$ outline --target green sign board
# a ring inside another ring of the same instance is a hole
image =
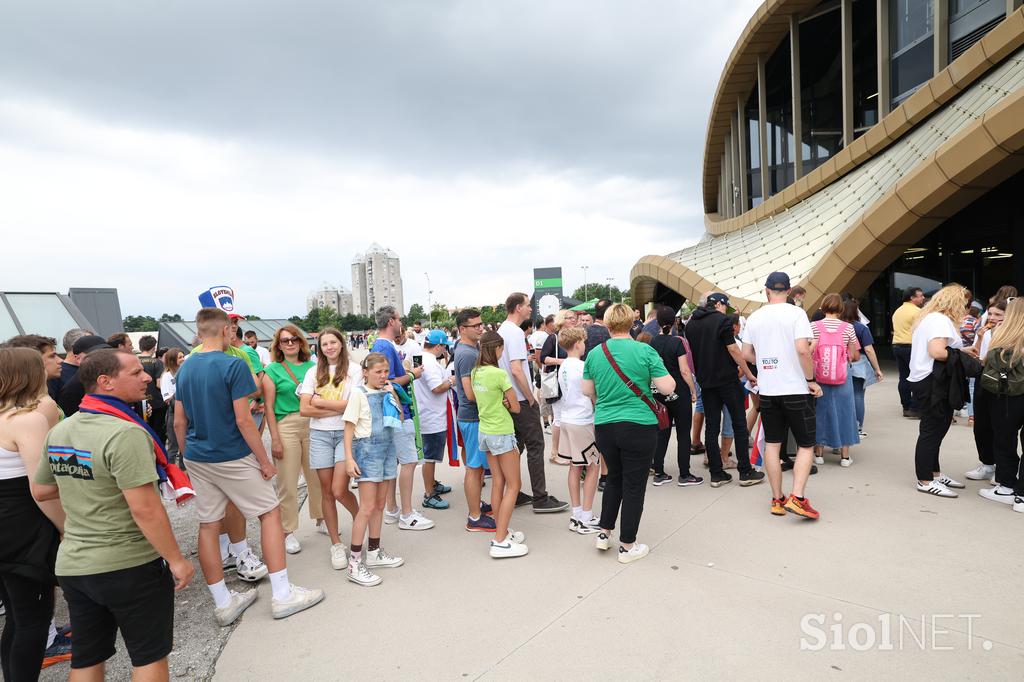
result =
[[[562,279],[560,278],[541,278],[535,279],[534,288],[539,290],[542,289],[561,289],[562,285]]]

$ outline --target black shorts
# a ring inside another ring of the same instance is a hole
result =
[[[760,396],[760,410],[766,443],[782,443],[787,430],[791,431],[798,447],[807,448],[815,445],[816,433],[816,417],[814,397],[808,394],[806,395]]]
[[[139,566],[105,573],[80,576],[59,576],[58,580],[68,605],[72,632],[72,668],[87,668],[105,661],[115,653],[116,632],[120,630],[133,666],[140,667],[156,662],[169,655],[173,645],[174,580],[163,558]]]

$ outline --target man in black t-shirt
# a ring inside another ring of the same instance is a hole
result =
[[[149,415],[146,421],[160,437],[162,442],[167,441],[166,421],[167,407],[159,387],[159,380],[164,371],[164,363],[156,357],[157,339],[150,335],[145,335],[139,341],[140,354],[139,358],[146,373],[150,376],[152,380],[147,387],[147,401],[149,405]]]

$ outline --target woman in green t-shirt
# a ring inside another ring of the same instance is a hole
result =
[[[621,563],[628,563],[647,556],[649,548],[635,540],[642,512],[648,475],[657,441],[658,423],[656,415],[649,405],[654,403],[650,389],[652,382],[661,395],[671,395],[676,389],[675,380],[669,375],[659,354],[650,345],[633,340],[629,332],[634,320],[633,309],[623,304],[613,304],[606,312],[603,319],[610,332],[610,340],[588,352],[584,367],[583,390],[585,395],[596,397],[595,422],[595,440],[609,470],[602,499],[601,528],[596,543],[597,549],[606,550],[610,548],[610,537],[621,507],[622,521],[619,537],[620,545],[618,558]],[[609,360],[606,350],[633,387],[626,383]],[[642,392],[646,401],[634,393],[634,387]]]
[[[521,486],[520,460],[511,413],[519,413],[519,404],[508,373],[499,367],[498,362],[503,350],[503,338],[495,332],[487,332],[480,338],[477,362],[471,374],[472,396],[467,392],[467,398],[476,403],[479,416],[479,449],[486,453],[488,464],[492,474],[492,506],[495,516],[496,533],[490,544],[490,557],[505,558],[522,556],[528,553],[524,535],[510,529],[509,524]]]
[[[300,469],[304,472],[307,485],[309,515],[316,521],[318,527],[322,527],[322,511],[320,486],[316,472],[309,467],[309,418],[301,416],[298,390],[307,371],[316,364],[310,360],[311,352],[304,333],[290,323],[276,330],[270,350],[273,362],[266,366],[262,379],[263,393],[266,409],[266,421],[271,434],[271,454],[277,461],[278,477],[277,490],[285,536],[285,550],[292,555],[301,551],[301,546],[294,533],[298,525],[298,477]]]

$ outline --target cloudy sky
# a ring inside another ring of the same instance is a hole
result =
[[[214,284],[232,285],[242,310],[273,318],[304,312],[305,295],[325,281],[350,286],[350,258],[376,240],[401,256],[406,304],[425,301],[429,272],[435,299],[454,306],[495,302],[514,289],[530,290],[533,267],[562,266],[568,291],[582,284],[584,264],[591,280],[626,285],[631,266],[642,254],[665,253],[697,240],[702,232],[700,169],[708,110],[724,61],[759,0],[711,3],[694,0],[348,0],[175,2],[5,0],[0,7],[0,232],[5,254],[0,290],[64,290],[72,286],[118,287],[124,314],[193,313],[198,292]]]

